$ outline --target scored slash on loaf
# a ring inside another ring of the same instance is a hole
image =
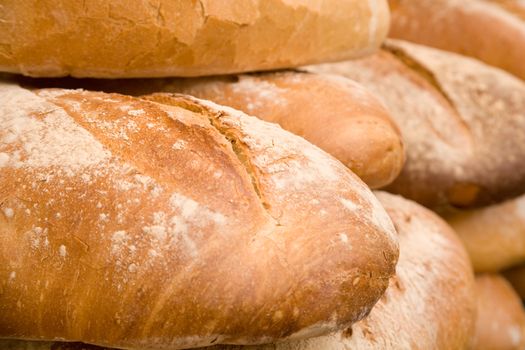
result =
[[[387,189],[435,209],[451,206],[466,207],[485,205],[519,195],[525,187],[525,92],[525,83],[505,72],[466,57],[402,41],[388,40],[379,53],[359,60],[306,67],[309,71],[339,74],[360,82],[382,100],[401,130],[407,151],[407,161],[400,175]]]
[[[142,100],[122,95],[63,89],[28,90],[11,83],[0,84],[0,153],[6,157],[0,168],[0,209],[9,215],[0,215],[0,271],[2,283],[0,337],[76,341],[114,347],[156,349],[193,347],[225,342],[247,344],[306,337],[340,329],[365,317],[384,291],[395,267],[398,251],[394,228],[383,208],[364,183],[333,158],[302,139],[271,124],[215,104],[180,95],[156,94]]]
[[[296,71],[275,72],[185,79],[180,78],[121,80],[69,79],[18,79],[27,85],[37,86],[58,86],[79,87],[138,96],[159,92],[173,92],[184,93],[238,109],[269,122],[273,122],[316,145],[345,164],[371,188],[383,187],[389,184],[399,175],[405,160],[404,147],[399,130],[388,112],[380,101],[362,86],[349,79],[334,75],[318,74]]]

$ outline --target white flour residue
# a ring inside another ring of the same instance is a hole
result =
[[[137,191],[144,191],[148,193],[153,197],[157,197],[159,195],[163,192],[163,188],[157,184],[155,180],[150,177],[146,175],[140,174],[134,174],[131,178],[119,180],[116,181],[116,187],[121,191],[128,192],[132,190]],[[130,165],[125,165],[121,172],[125,173],[129,171],[135,171]]]
[[[145,111],[141,109],[136,109],[138,110],[129,110],[127,113],[132,116],[140,116],[144,114],[145,112]]]
[[[361,207],[352,201],[344,198],[341,198],[340,201],[343,205],[346,208],[350,211],[352,211],[352,212],[357,210]]]
[[[220,213],[215,212],[193,200],[175,192],[170,198],[171,209],[178,214],[170,215],[164,212],[157,212],[153,214],[152,225],[143,226],[143,232],[149,235],[154,243],[156,255],[163,247],[167,247],[165,243],[174,244],[180,242],[184,245],[192,257],[198,256],[198,248],[193,239],[200,234],[201,229],[212,225],[221,226],[226,223],[226,217]]]
[[[59,250],[59,255],[63,258],[65,258],[67,254],[67,249],[65,245],[60,245],[59,249],[58,252]]]
[[[508,334],[510,338],[512,343],[514,346],[518,346],[520,344],[521,340],[521,330],[519,326],[513,326],[508,329]]]
[[[4,215],[9,219],[13,218],[14,214],[14,210],[11,208],[4,208],[3,211]]]
[[[183,140],[178,140],[172,145],[172,149],[177,150],[181,150],[185,148],[186,144],[187,143]]]
[[[62,109],[50,103],[29,91],[14,85],[0,83],[0,122],[2,126],[0,133],[0,151],[8,156],[2,156],[3,166],[36,168],[54,166],[62,168],[69,177],[86,167],[99,165],[110,158],[110,154],[94,137],[81,127]],[[19,151],[8,152],[1,149],[14,144],[20,144]]]
[[[130,238],[128,235],[126,231],[120,230],[121,231],[116,231],[112,236],[111,240],[112,244],[111,247],[111,251],[113,255],[117,255],[121,253],[124,247],[126,247]]]
[[[232,85],[232,92],[237,95],[245,96],[248,95],[250,99],[246,106],[248,114],[249,113],[269,105],[283,105],[287,104],[287,100],[282,96],[286,91],[286,90],[260,78],[247,75],[241,75],[238,82]]]
[[[47,248],[49,245],[49,241],[47,236],[48,230],[47,228],[44,228],[36,226],[26,233],[28,237],[31,248],[34,250],[41,248]]]

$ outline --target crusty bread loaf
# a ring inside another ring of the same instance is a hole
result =
[[[122,80],[66,79],[19,79],[26,85],[49,86],[87,87],[91,89],[135,95],[142,95],[157,92],[180,92],[209,100],[238,109],[267,121],[278,123],[285,129],[303,137],[335,157],[347,166],[372,188],[382,187],[392,182],[398,175],[404,163],[404,149],[399,130],[381,103],[370,93],[357,83],[342,77],[293,71],[250,74],[218,77],[183,79],[182,78]]]
[[[0,86],[0,316],[0,338],[79,341],[113,347],[149,349],[171,349],[225,343],[245,344],[306,337],[339,329],[364,317],[384,292],[398,257],[395,232],[387,214],[368,188],[343,165],[309,143],[273,125],[235,111],[189,97],[157,94],[146,100],[114,94],[56,89],[30,91],[4,82]]]
[[[392,11],[392,24],[389,36],[396,38],[403,39],[474,57],[494,66],[499,67],[525,80],[525,14],[525,2],[517,0],[389,0]]]
[[[0,70],[34,76],[129,77],[194,76],[291,67],[308,63],[339,60],[366,54],[378,48],[388,32],[389,16],[387,0],[252,0],[230,1],[206,0],[156,0],[152,1],[124,0],[71,1],[67,0],[8,0],[2,2],[0,14]]]
[[[400,253],[396,276],[391,278],[389,288],[367,318],[344,331],[321,337],[272,345],[247,347],[225,346],[213,346],[212,350],[238,349],[275,350],[392,350],[419,349],[423,350],[464,349],[471,340],[474,329],[476,304],[474,278],[467,254],[452,230],[438,216],[416,204],[396,196],[385,193],[378,193],[378,197],[392,219],[399,233]],[[15,350],[50,350],[53,345],[57,348],[52,350],[99,350],[81,345],[17,342],[22,347]],[[38,345],[42,348],[30,348]]]
[[[473,210],[455,211],[445,216],[450,225],[454,228],[465,245],[476,272],[487,272],[500,271],[519,264],[525,263],[525,194],[514,199],[495,205]]]
[[[363,84],[383,100],[400,128],[407,151],[407,160],[401,175],[386,189],[435,208],[451,205],[459,207],[467,207],[495,202],[522,194],[525,188],[525,83],[502,71],[485,65],[478,61],[454,54],[413,44],[392,40],[387,43],[381,52],[371,57],[353,61],[307,67],[309,71],[337,73],[352,78]]]
[[[499,275],[495,274],[483,274],[476,277],[476,286],[478,305],[478,313],[476,325],[476,330],[473,342],[472,350],[521,350],[525,348],[525,311],[519,297],[513,289],[509,282]]]
[[[525,263],[524,265],[520,265],[507,270],[503,272],[504,277],[511,283],[514,289],[522,299],[525,299]]]

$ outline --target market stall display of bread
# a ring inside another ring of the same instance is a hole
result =
[[[525,8],[520,0],[236,0],[92,0],[94,1],[0,0],[0,350],[490,350],[525,349],[525,70]]]

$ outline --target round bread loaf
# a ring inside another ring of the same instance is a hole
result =
[[[267,121],[277,123],[285,129],[303,137],[335,157],[347,166],[369,186],[375,188],[386,186],[398,176],[404,163],[404,149],[399,130],[382,104],[378,99],[357,83],[342,77],[293,71],[260,73],[217,77],[181,79],[174,78],[162,79],[113,80],[77,79],[18,79],[24,84],[34,86],[66,86],[76,88],[81,87],[109,92],[116,92],[138,96],[158,92],[179,92],[209,100],[238,109]]]
[[[390,279],[389,288],[367,318],[344,331],[325,336],[298,341],[260,346],[213,346],[210,350],[242,349],[261,350],[358,350],[371,349],[375,350],[436,349],[465,349],[470,342],[474,331],[476,304],[474,278],[467,254],[452,230],[435,214],[412,202],[386,193],[377,193],[378,197],[393,221],[399,233],[400,253],[396,276]],[[100,350],[78,344],[16,342],[21,346],[15,350]],[[28,346],[41,346],[41,348],[33,348]]]
[[[388,42],[380,53],[360,60],[306,67],[309,71],[336,73],[354,79],[367,87],[383,101],[401,130],[407,152],[407,160],[400,176],[386,189],[436,209],[448,206],[469,207],[487,204],[521,195],[525,187],[525,96],[525,83],[505,72],[469,58],[405,42],[392,40]]]
[[[0,288],[0,338],[78,341],[119,348],[172,349],[223,343],[246,344],[307,337],[340,329],[364,317],[382,295],[395,268],[398,252],[395,231],[386,212],[368,188],[342,164],[301,138],[243,113],[185,96],[155,95],[146,100],[121,95],[58,89],[28,90],[9,83],[0,83]]]
[[[291,67],[309,63],[346,59],[367,54],[377,49],[386,36],[389,23],[388,0],[239,0],[235,1],[195,0],[100,0],[92,1],[46,0],[9,0],[2,2],[0,14],[0,70],[32,76],[121,77],[195,76]]]
[[[519,264],[525,263],[525,195],[514,199],[495,205],[473,210],[456,211],[445,215],[446,219],[455,230],[465,245],[476,272],[489,272],[500,271]]]
[[[392,11],[392,24],[389,36],[396,38],[403,39],[474,57],[494,66],[499,67],[525,80],[525,2],[519,0],[389,0]]]
[[[499,275],[485,274],[476,277],[476,286],[478,305],[478,313],[476,325],[476,330],[472,350],[521,350],[525,348],[525,311],[522,303],[519,297],[513,289],[509,282]]]

